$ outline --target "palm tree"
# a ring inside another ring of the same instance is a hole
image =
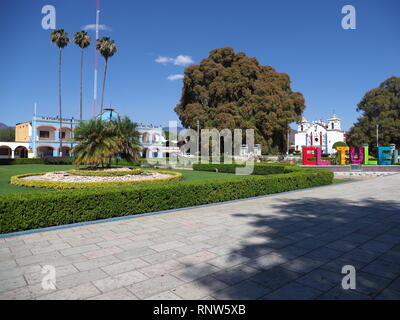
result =
[[[75,140],[79,143],[73,148],[74,156],[74,161],[76,165],[87,164],[97,166],[101,164],[102,168],[106,162],[108,166],[111,166],[111,161],[114,156],[118,154],[129,161],[135,160],[138,154],[140,145],[139,140],[139,133],[137,130],[137,124],[130,121],[127,117],[108,120],[103,120],[99,117],[89,121],[80,123],[74,130],[75,136]]]
[[[60,150],[59,155],[62,156],[62,113],[61,92],[61,65],[62,49],[68,44],[70,40],[68,37],[66,32],[64,32],[64,29],[57,29],[51,33],[50,39],[52,43],[54,43],[59,49],[59,108],[60,130],[59,135],[60,141]]]
[[[104,72],[102,91],[101,105],[101,109],[100,114],[102,114],[103,110],[103,104],[104,94],[106,75],[107,70],[108,60],[111,57],[116,53],[117,49],[116,45],[114,40],[110,40],[110,38],[108,37],[104,37],[100,40],[97,40],[96,47],[96,48],[104,58],[105,59]]]
[[[90,45],[91,39],[89,35],[84,31],[79,31],[81,32],[77,32],[74,36],[74,40],[75,44],[79,46],[81,49],[80,71],[80,121],[82,121],[82,79],[83,61],[83,57],[84,49]]]
[[[99,118],[96,118],[86,122],[82,122],[75,128],[74,133],[75,140],[79,143],[73,148],[74,156],[74,161],[76,165],[87,164],[97,166],[101,164],[103,168],[105,162],[109,157],[114,155],[115,142],[115,138],[110,127],[108,122]]]
[[[133,122],[127,117],[121,118],[119,117],[110,121],[110,124],[115,132],[116,140],[115,149],[115,153],[120,155],[124,159],[128,161],[136,160],[139,154],[140,146],[139,138],[140,134],[137,129],[137,124]]]

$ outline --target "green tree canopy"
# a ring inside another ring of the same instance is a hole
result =
[[[386,80],[377,88],[372,89],[366,93],[360,103],[358,104],[357,111],[362,112],[362,116],[356,122],[349,132],[349,144],[353,146],[360,146],[364,143],[368,143],[374,153],[376,150],[376,125],[379,124],[379,145],[387,145],[394,142],[398,147],[400,144],[400,77],[391,77]]]
[[[245,53],[240,52],[236,54],[231,46],[210,51],[209,57],[201,61],[200,65],[191,65],[185,69],[185,75],[180,103],[174,108],[185,128],[197,128],[196,120],[199,120],[201,128],[234,129],[254,129],[256,142],[261,144],[264,153],[280,150],[285,150],[287,132],[289,123],[299,120],[305,107],[305,102],[302,94],[291,90],[290,83],[290,77],[284,73],[277,73],[273,67],[260,65],[256,58],[248,58]]]
[[[74,156],[74,162],[79,165],[84,164],[88,164],[97,166],[106,164],[110,167],[112,157],[118,154],[123,158],[129,161],[137,158],[140,146],[139,139],[140,134],[137,130],[137,124],[132,122],[127,117],[121,118],[109,120],[103,120],[99,118],[81,122],[74,130],[75,138],[79,143],[73,148]]]
[[[8,127],[6,128],[0,128],[0,141],[5,142],[15,142],[15,128]]]

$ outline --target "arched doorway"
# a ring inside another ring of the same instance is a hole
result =
[[[19,147],[15,148],[14,157],[17,158],[28,158],[28,151],[26,147],[22,146],[17,146]]]
[[[41,147],[37,147],[37,156],[40,157],[53,156],[53,151],[54,151],[53,147],[49,146],[39,146]]]
[[[141,152],[141,157],[144,158],[148,158],[148,156],[149,148],[143,148]]]
[[[12,158],[12,149],[10,147],[6,146],[2,145],[4,146],[0,146],[0,159],[8,159]]]
[[[62,149],[62,157],[69,157],[70,155],[70,147],[66,146],[63,146]]]

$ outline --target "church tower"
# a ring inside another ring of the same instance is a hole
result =
[[[336,116],[338,115],[334,114],[328,119],[328,126],[327,130],[329,131],[334,130],[341,130],[341,119]]]
[[[303,116],[301,120],[298,124],[298,132],[305,132],[310,128],[310,124],[306,118],[304,117]]]

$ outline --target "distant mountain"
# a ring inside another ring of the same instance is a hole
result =
[[[9,127],[5,124],[0,122],[0,128],[6,128]]]

